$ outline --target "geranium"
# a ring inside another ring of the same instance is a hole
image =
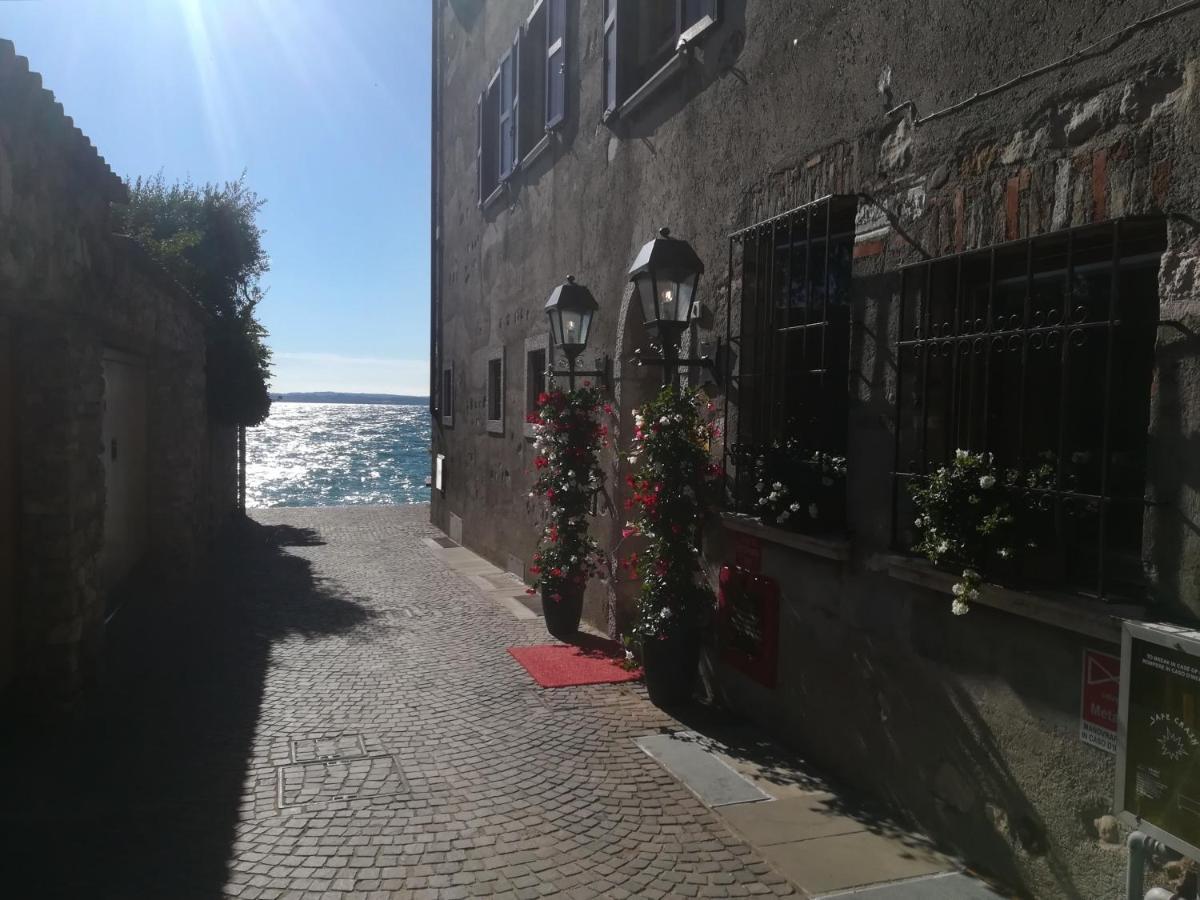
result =
[[[599,451],[608,445],[607,428],[597,419],[602,397],[597,389],[587,386],[574,391],[551,390],[538,396],[538,411],[527,418],[533,427],[537,479],[530,494],[545,498],[547,519],[530,572],[534,589],[540,589],[544,598],[559,601],[567,585],[584,585],[587,579],[604,571],[598,544],[588,534],[587,516],[592,498],[603,484],[604,474],[599,462]]]
[[[712,409],[698,392],[667,387],[643,409],[633,411],[636,429],[629,459],[637,466],[628,481],[633,493],[629,505],[635,515],[625,530],[646,540],[640,556],[633,554],[625,566],[642,580],[632,632],[634,641],[665,638],[673,629],[695,626],[712,606],[712,594],[699,565],[699,543],[702,526],[720,469],[712,464],[708,449],[718,432],[710,418]]]

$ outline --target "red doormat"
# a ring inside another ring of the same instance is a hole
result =
[[[617,642],[581,633],[574,644],[555,644],[508,648],[508,652],[523,666],[540,686],[548,688],[636,681],[642,677],[641,669],[627,670],[620,665],[624,658],[624,649]]]

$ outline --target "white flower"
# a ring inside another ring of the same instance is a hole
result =
[[[789,511],[794,513],[800,511],[800,504],[797,502],[793,502],[789,507]]]
[[[576,473],[572,470],[568,470],[566,474],[567,479],[568,478],[574,478]]]
[[[959,616],[964,615],[969,611],[969,607],[966,603],[959,599],[955,599],[952,604],[951,610],[954,615]]]
[[[808,507],[808,513],[810,517],[814,519],[818,517],[819,511],[818,505],[815,503],[810,503]]]
[[[955,583],[952,587],[952,592],[955,597],[962,597],[966,592],[966,585],[960,582],[961,583]]]
[[[664,415],[660,418],[659,423],[661,425],[669,425],[670,421],[668,417]]]
[[[755,487],[756,491],[762,493],[765,489],[765,483],[760,481],[760,482],[756,483]]]
[[[672,614],[671,609],[664,607],[660,613],[660,618],[665,619],[669,619]]]
[[[964,461],[969,459],[970,455],[969,451],[961,449],[957,449],[955,455],[956,460],[960,461]]]
[[[765,506],[767,503],[767,498],[763,497],[757,501],[757,506]]]
[[[964,579],[977,580],[979,579],[979,575],[977,571],[967,568],[969,569],[964,569],[962,575]]]
[[[677,413],[674,417],[674,421],[677,423],[682,423],[684,420],[683,414]]]
[[[634,655],[632,651],[626,649],[625,653],[625,657],[626,661],[630,662],[634,661]]]
[[[769,494],[769,500],[774,501],[778,500],[779,494],[775,490]]]
[[[637,461],[637,455],[631,455],[626,459],[630,465],[636,465]]]
[[[781,491],[785,488],[781,482],[775,481],[772,486],[773,490],[777,491]]]
[[[925,523],[924,517],[918,516],[914,521],[914,525],[917,527],[923,527]]]
[[[1011,556],[1011,551],[1007,548],[1000,548],[997,552],[998,556],[1003,559],[1007,559]]]
[[[971,601],[977,601],[980,595],[978,590],[973,588],[968,591],[966,595],[966,598]]]
[[[994,476],[989,474],[981,477],[979,480],[980,489],[988,490],[995,486],[996,480]]]
[[[936,550],[939,554],[943,554],[949,551],[949,545],[947,541],[943,540],[937,545]]]

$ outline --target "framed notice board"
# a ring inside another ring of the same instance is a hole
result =
[[[1126,622],[1123,627],[1118,723],[1115,809],[1118,819],[1192,858],[1200,857],[1200,632],[1175,626]]]
[[[720,570],[718,602],[719,634],[722,660],[766,687],[774,688],[776,684],[779,634],[779,586],[775,580],[739,566],[726,565]]]

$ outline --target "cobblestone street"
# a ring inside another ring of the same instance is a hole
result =
[[[647,702],[641,685],[614,685],[542,691],[504,650],[547,639],[540,619],[518,620],[443,563],[423,539],[437,535],[419,506],[260,511],[202,584],[176,597],[151,594],[123,607],[109,627],[110,667],[102,711],[95,721],[58,739],[4,742],[3,760],[14,796],[2,819],[20,896],[139,897],[511,897],[740,896],[790,893],[792,888],[683,786],[635,745],[634,737],[679,726]]]

